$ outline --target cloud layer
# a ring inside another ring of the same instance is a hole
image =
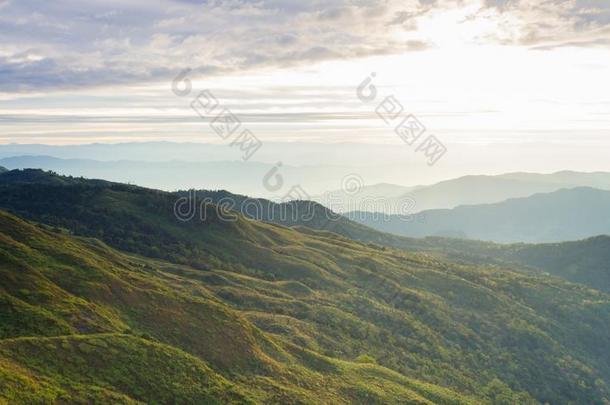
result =
[[[490,42],[543,49],[566,46],[608,46],[610,36],[610,2],[603,0],[401,0],[317,0],[297,2],[290,0],[161,0],[153,2],[142,0],[60,0],[49,2],[30,0],[0,0],[0,92],[57,89],[166,80],[188,65],[201,75],[206,75],[260,69],[308,65],[319,61],[418,51],[441,46],[434,33],[420,28],[446,13],[464,9],[457,24],[485,24],[486,29],[475,32],[469,39],[474,43]]]

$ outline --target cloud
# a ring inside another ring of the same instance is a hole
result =
[[[202,75],[247,71],[252,69],[299,66],[327,60],[360,58],[374,55],[397,54],[436,48],[434,35],[419,30],[422,21],[470,5],[477,5],[464,21],[483,20],[493,22],[493,30],[473,39],[545,50],[565,46],[591,47],[608,45],[608,29],[610,22],[610,2],[603,0],[384,0],[315,0],[300,2],[289,0],[162,0],[154,2],[143,0],[102,0],[48,2],[0,0],[0,92],[57,89],[164,80],[169,80],[187,66]]]
[[[297,66],[319,61],[422,50],[422,46],[412,46],[407,39],[396,40],[392,31],[403,32],[402,28],[388,29],[386,24],[393,16],[393,8],[374,1],[362,0],[357,2],[346,0],[296,2],[285,0],[237,0],[211,1],[163,0],[154,3],[136,0],[38,2],[33,0],[24,0],[10,4],[0,16],[0,44],[19,44],[20,48],[0,45],[0,91],[19,91],[102,85],[138,81],[169,79],[186,66],[202,73],[232,72],[265,67]],[[41,61],[17,61],[16,55],[25,51],[40,53]],[[8,4],[6,0],[0,0],[0,5]]]
[[[604,0],[485,0],[485,8],[496,10],[499,30],[498,40],[503,43],[527,46],[539,50],[548,50],[560,47],[594,47],[610,45],[609,37],[610,23],[610,2]]]

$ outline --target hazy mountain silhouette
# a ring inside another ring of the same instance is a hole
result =
[[[313,199],[339,212],[362,211],[404,215],[432,209],[448,209],[463,205],[484,204],[500,202],[510,198],[527,197],[537,193],[546,193],[556,191],[563,188],[588,187],[610,190],[610,173],[601,172],[587,173],[564,171],[551,174],[521,173],[510,173],[499,175],[476,175],[447,180],[435,184],[410,187],[381,184],[361,187],[355,190],[340,190],[328,192]]]
[[[550,193],[538,194],[526,198],[510,199],[501,203],[463,206],[448,210],[427,210],[417,215],[422,219],[414,222],[411,217],[360,212],[346,213],[348,218],[381,231],[409,237],[442,236],[486,240],[498,242],[553,242],[575,240],[603,234],[610,234],[610,218],[607,214],[610,210],[610,191],[582,187],[571,189],[564,189]]]

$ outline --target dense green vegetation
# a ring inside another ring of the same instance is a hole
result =
[[[0,175],[0,207],[47,225],[34,226],[8,214],[0,214],[0,397],[10,403],[39,399],[105,402],[154,401],[173,396],[184,402],[204,402],[213,397],[223,402],[298,403],[372,403],[605,404],[610,399],[610,295],[551,277],[471,264],[472,260],[457,264],[430,256],[354,241],[336,233],[299,226],[292,228],[235,217],[235,222],[222,221],[215,206],[204,206],[205,220],[177,221],[172,213],[176,194],[111,183],[61,177],[38,171],[10,172]]]
[[[599,236],[583,240],[548,244],[498,244],[487,242],[440,238],[428,238],[421,240],[418,246],[414,246],[414,250],[425,251],[448,260],[469,263],[493,263],[500,266],[521,270],[547,273],[574,282],[580,283],[610,293],[610,236]]]
[[[406,403],[427,403],[465,404],[474,402],[453,392],[403,376],[374,364],[342,361],[324,356],[259,329],[240,312],[221,302],[204,280],[176,275],[189,269],[124,255],[95,240],[78,239],[41,226],[37,227],[0,212],[0,320],[0,400],[9,403],[61,402],[78,403],[134,403],[138,401],[150,403],[314,403],[318,400],[328,403],[388,402],[395,397]]]

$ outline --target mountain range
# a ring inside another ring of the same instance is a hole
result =
[[[227,189],[252,196],[281,200],[286,198],[290,187],[298,185],[310,199],[341,213],[358,211],[382,213],[388,215],[408,215],[434,209],[451,209],[459,206],[498,203],[508,199],[528,197],[538,193],[547,193],[566,188],[589,187],[610,191],[610,173],[564,171],[548,174],[515,172],[497,175],[469,175],[425,185],[409,184],[411,177],[394,175],[404,170],[399,159],[400,154],[390,153],[383,163],[371,166],[366,158],[366,152],[348,144],[324,148],[319,145],[299,144],[287,150],[285,145],[269,144],[267,151],[248,161],[242,161],[238,149],[224,145],[161,143],[144,143],[140,144],[51,146],[45,145],[0,145],[0,165],[10,169],[40,168],[66,175],[98,178],[171,191],[183,189]],[[275,167],[285,187],[278,190],[266,186],[264,180]],[[358,160],[342,158],[341,147],[353,151]],[[388,148],[379,146],[372,154],[389,152]],[[278,152],[274,158],[270,151]],[[322,162],[320,156],[328,156]]]
[[[66,175],[98,178],[171,191],[182,189],[226,189],[242,194],[279,200],[286,196],[288,188],[294,185],[300,185],[310,198],[340,213],[356,211],[379,212],[386,214],[407,215],[431,209],[451,209],[459,206],[495,203],[512,198],[528,197],[537,193],[548,193],[564,188],[587,187],[610,190],[610,173],[563,171],[547,174],[517,172],[493,175],[469,175],[451,178],[452,174],[433,169],[422,171],[416,163],[407,159],[406,150],[389,145],[378,145],[294,143],[288,144],[267,142],[248,161],[244,161],[239,147],[223,144],[177,143],[167,142],[144,142],[142,143],[67,145],[0,145],[0,165],[12,169],[38,168]],[[286,187],[280,190],[271,190],[263,184],[263,178],[281,162],[280,171]]]
[[[410,187],[383,184],[372,186],[364,186],[354,190],[341,190],[328,192],[314,199],[325,205],[330,205],[338,211],[343,213],[357,211],[376,212],[388,215],[406,215],[434,209],[450,209],[465,205],[473,205],[497,203],[510,199],[529,197],[535,194],[553,192],[565,188],[587,187],[610,190],[610,173],[602,172],[587,173],[567,171],[548,174],[528,173],[510,173],[498,175],[471,175],[443,181],[430,185],[422,185]]]
[[[0,164],[10,169],[38,168],[53,171],[60,174],[93,178],[100,178],[112,181],[135,184],[170,191],[184,189],[205,187],[209,189],[229,188],[250,195],[281,199],[287,192],[290,186],[298,184],[308,184],[305,192],[312,194],[328,188],[339,186],[341,178],[353,169],[347,168],[322,166],[318,167],[301,167],[281,165],[282,173],[286,187],[278,191],[268,190],[263,183],[265,177],[276,165],[257,162],[244,162],[237,159],[230,161],[184,161],[180,160],[166,161],[138,161],[126,160],[106,161],[86,159],[63,159],[47,156],[17,156],[0,159]]]
[[[610,208],[610,191],[584,187],[570,189],[563,189],[550,193],[543,193],[524,198],[510,199],[499,203],[462,206],[452,209],[423,211],[417,214],[418,221],[414,221],[412,216],[387,215],[365,212],[353,212],[345,214],[348,218],[381,231],[413,237],[439,236],[492,241],[503,243],[526,242],[534,243],[555,242],[574,240],[610,233],[610,221],[606,214]]]
[[[264,403],[352,403],[483,404],[604,403],[610,399],[610,357],[605,349],[610,343],[610,298],[605,292],[550,276],[500,256],[492,264],[474,263],[494,248],[465,241],[470,251],[456,243],[446,250],[432,239],[418,240],[389,236],[389,241],[411,242],[438,253],[422,253],[354,240],[333,231],[305,226],[324,211],[309,211],[308,222],[289,226],[244,217],[238,210],[221,208],[202,195],[194,197],[198,214],[188,221],[176,219],[175,206],[184,195],[111,182],[67,177],[36,170],[0,173],[0,208],[11,213],[0,213],[0,286],[2,326],[0,330],[0,397],[9,403],[34,401],[81,403],[101,402]],[[357,229],[362,238],[379,233],[343,218],[343,229]],[[442,255],[456,255],[459,250],[468,261],[449,261]],[[299,213],[306,202],[291,202]],[[521,256],[533,260],[535,249]],[[540,267],[554,265],[541,259]]]
[[[169,191],[187,188],[223,188],[249,195],[270,198],[282,198],[287,191],[269,191],[262,184],[263,177],[274,167],[281,163],[281,173],[288,188],[299,183],[311,196],[320,195],[329,190],[341,189],[344,176],[360,173],[364,178],[363,182],[368,185],[383,183],[407,184],[416,180],[404,177],[400,173],[416,173],[415,167],[425,165],[425,159],[416,159],[410,148],[397,148],[391,145],[365,145],[353,143],[270,142],[266,141],[253,155],[246,158],[239,146],[226,143],[144,142],[109,144],[58,145],[16,144],[0,145],[0,164],[10,169],[38,168],[54,171],[65,175],[82,176],[132,183]],[[428,172],[430,179],[420,174],[420,181],[434,181],[444,175]]]

